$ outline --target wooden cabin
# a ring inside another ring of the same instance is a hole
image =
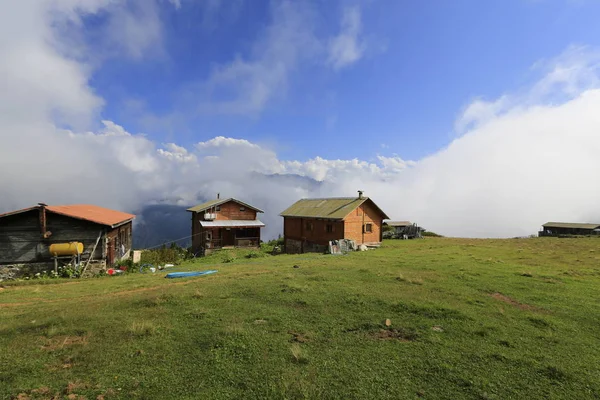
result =
[[[263,211],[242,201],[232,198],[222,199],[218,198],[193,207],[186,210],[192,213],[192,250],[195,254],[204,255],[218,249],[240,247],[259,248],[261,240],[261,228],[266,226],[257,217],[257,213],[263,213]]]
[[[390,218],[369,198],[363,196],[359,190],[359,196],[351,198],[335,198],[301,199],[280,214],[284,219],[284,244],[286,253],[300,253],[310,251],[323,251],[327,248],[329,241],[341,239],[349,239],[354,241],[358,244],[364,244],[368,245],[379,244],[382,240],[382,228],[383,220]]]
[[[548,222],[542,226],[542,230],[538,233],[540,237],[545,236],[585,236],[600,235],[600,224],[596,223],[575,223],[553,222]]]
[[[132,244],[132,223],[134,215],[93,205],[73,205],[51,206],[41,203],[36,206],[11,212],[0,214],[0,265],[21,264],[46,263],[53,260],[48,248],[53,244],[78,242],[83,244],[83,251],[80,255],[82,260],[91,260],[109,265],[129,256]]]

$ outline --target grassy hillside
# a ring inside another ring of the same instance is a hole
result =
[[[0,291],[0,398],[54,398],[116,399],[121,398],[164,399],[230,398],[235,399],[359,398],[404,399],[549,399],[600,399],[600,239],[551,239],[475,240],[431,238],[411,241],[389,241],[379,250],[340,256],[313,255],[273,256],[222,263],[219,255],[176,268],[180,270],[218,269],[219,273],[204,277],[167,280],[163,273],[152,275],[139,274],[46,284],[6,285]]]

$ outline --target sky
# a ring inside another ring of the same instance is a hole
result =
[[[282,223],[278,213],[301,197],[355,196],[361,188],[393,219],[410,220],[446,236],[507,237],[534,234],[546,221],[600,222],[600,69],[600,3],[589,0],[530,0],[427,2],[367,0],[297,1],[197,0],[3,0],[0,8],[0,213],[42,202],[52,204],[91,203],[137,213],[147,204],[192,205],[216,196],[235,197],[264,209],[267,237],[280,234]]]

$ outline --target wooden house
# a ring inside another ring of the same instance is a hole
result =
[[[11,212],[0,214],[0,264],[27,264],[48,262],[53,260],[48,248],[53,244],[78,242],[83,244],[83,251],[79,256],[84,260],[88,259],[108,265],[112,264],[121,259],[129,256],[132,244],[132,222],[134,215],[93,205],[73,205],[51,206],[40,203],[36,206]]]
[[[192,213],[192,251],[196,254],[207,254],[217,249],[240,247],[260,247],[261,229],[266,226],[257,217],[257,213],[263,213],[263,211],[255,207],[234,198],[221,199],[217,195],[217,199],[192,207],[186,210]]]
[[[548,222],[542,226],[542,230],[539,232],[539,236],[585,236],[600,235],[600,224],[596,223],[575,223],[553,222]]]
[[[301,199],[280,214],[284,219],[284,244],[286,253],[300,253],[308,251],[324,251],[330,240],[349,239],[354,241],[358,244],[379,244],[382,240],[382,228],[383,220],[390,218],[369,198],[363,196],[359,190],[359,196],[351,198],[335,198]]]

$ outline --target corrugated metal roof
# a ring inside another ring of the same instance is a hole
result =
[[[351,198],[331,198],[309,199],[301,199],[287,209],[280,213],[280,216],[287,217],[319,218],[341,220],[366,201],[370,201],[375,208],[380,211],[384,219],[390,218],[368,197],[359,198],[353,197]]]
[[[248,208],[252,209],[258,212],[263,213],[264,211],[234,198],[229,198],[224,200],[218,199],[212,200],[195,206],[187,209],[187,211],[194,212],[201,212],[206,210],[212,207],[217,207],[215,206],[221,205],[230,201],[233,201]]]
[[[410,226],[413,224],[409,221],[388,221],[384,223],[388,225],[388,226],[397,227]]]
[[[265,227],[264,223],[257,219],[255,220],[227,220],[205,221],[200,221],[201,227],[225,227],[229,228],[244,227]]]
[[[135,215],[92,205],[79,204],[80,205],[46,206],[46,210],[54,213],[92,222],[113,227],[122,223],[126,222],[135,218]],[[2,217],[21,213],[40,208],[40,205],[36,206],[3,214],[0,215]]]
[[[550,228],[560,228],[583,229],[587,229],[591,230],[596,229],[600,227],[600,224],[584,223],[571,223],[553,222],[549,222],[545,224],[544,223],[543,227]]]

